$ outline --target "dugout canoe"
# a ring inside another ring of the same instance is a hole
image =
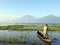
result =
[[[48,37],[49,38],[45,39],[42,33],[38,31],[37,30],[37,34],[38,38],[44,42],[49,43],[51,43],[51,39]]]

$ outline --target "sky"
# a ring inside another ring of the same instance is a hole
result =
[[[31,15],[38,18],[41,18],[48,15],[54,15],[60,17],[60,0],[0,0],[0,20],[10,20],[15,19],[19,17],[21,17],[27,15]]]

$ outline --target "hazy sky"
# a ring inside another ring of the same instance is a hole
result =
[[[51,15],[60,16],[60,0],[0,0],[0,20],[13,19],[19,17],[21,17],[25,15],[31,15],[36,17],[39,18],[49,15]]]

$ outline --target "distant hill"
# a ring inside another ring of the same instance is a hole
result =
[[[60,17],[57,17],[53,15],[49,15],[42,18],[36,18],[30,15],[26,15],[22,17],[14,20],[12,21],[5,21],[5,23],[60,23]],[[3,21],[3,23],[4,23],[4,22]]]
[[[48,15],[50,16],[46,16],[40,19],[40,22],[43,23],[60,23],[60,17],[57,17],[53,15]]]
[[[16,23],[60,23],[60,17],[57,17],[53,15],[46,16],[42,18],[36,18],[32,16],[28,15],[24,16],[20,18],[19,17],[16,21],[15,19]]]
[[[16,23],[38,23],[38,19],[32,16],[28,15],[24,16],[15,20]]]

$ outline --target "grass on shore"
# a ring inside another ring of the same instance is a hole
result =
[[[42,31],[43,30],[43,26],[39,26],[33,25],[29,26],[23,25],[10,25],[6,26],[0,26],[0,30],[10,30],[23,31],[34,31],[38,30]],[[54,26],[49,26],[49,29],[47,30],[52,31],[60,31],[60,26],[54,25],[56,26],[52,25]]]

